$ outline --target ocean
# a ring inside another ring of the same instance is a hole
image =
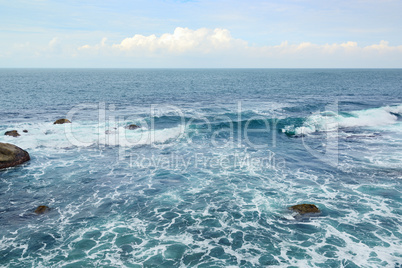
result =
[[[0,69],[0,142],[12,143],[29,152],[32,159],[21,166],[0,170],[0,267],[383,267],[402,268],[402,69]],[[303,203],[316,204],[321,213],[300,215],[288,207]],[[49,212],[38,215],[33,211],[41,205],[50,207]],[[22,136],[14,137],[2,135],[9,130],[17,130]],[[68,118],[72,123],[53,125],[54,120]],[[138,125],[137,129],[127,129],[130,124]]]

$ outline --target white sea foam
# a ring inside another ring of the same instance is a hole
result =
[[[103,124],[98,125],[93,122],[74,122],[70,124],[56,125],[48,123],[42,123],[26,125],[27,124],[9,126],[7,129],[15,129],[22,135],[17,138],[8,136],[0,135],[0,142],[6,142],[15,144],[24,149],[51,148],[57,148],[88,147],[96,145],[103,146],[118,146],[131,147],[145,145],[162,144],[175,141],[181,138],[184,132],[184,127],[181,125],[170,128],[152,130],[145,128],[141,128],[134,130],[125,129],[124,126],[110,127]],[[28,133],[23,132],[24,129],[28,129]]]
[[[47,251],[40,249],[42,255],[39,260],[35,254],[20,259],[22,264],[33,264],[38,267],[48,267],[53,264],[51,259],[58,256],[68,256],[76,243],[86,239],[85,234],[95,230],[102,234],[92,249],[83,251],[87,260],[93,260],[97,266],[111,265],[124,267],[125,263],[117,239],[121,235],[116,228],[124,229],[124,235],[138,237],[143,241],[137,245],[130,243],[133,251],[127,254],[131,264],[140,264],[158,254],[168,259],[167,249],[173,242],[186,246],[183,255],[176,263],[185,268],[183,257],[196,253],[201,253],[205,261],[214,248],[221,246],[225,253],[236,258],[237,268],[243,261],[255,266],[262,266],[259,258],[265,254],[270,255],[282,266],[314,267],[323,266],[326,261],[337,260],[346,266],[346,260],[363,267],[380,267],[385,260],[390,266],[396,262],[400,240],[392,232],[401,232],[401,228],[393,230],[377,221],[381,217],[398,222],[397,215],[387,199],[364,192],[363,185],[350,185],[339,182],[339,178],[331,174],[286,170],[260,174],[256,170],[213,171],[206,169],[202,171],[205,176],[190,174],[189,185],[179,190],[175,189],[150,197],[140,190],[131,192],[126,201],[135,203],[133,196],[149,198],[145,203],[153,213],[154,222],[147,216],[137,217],[138,210],[130,206],[119,215],[112,214],[95,224],[79,225],[85,218],[77,222],[83,214],[92,216],[87,212],[113,201],[115,209],[120,209],[120,201],[125,198],[125,187],[137,183],[130,178],[143,175],[133,174],[132,170],[117,171],[112,166],[108,174],[103,176],[90,194],[83,191],[81,200],[69,200],[70,204],[49,204],[59,216],[47,227],[61,236],[53,248]],[[96,125],[80,123],[69,125],[79,136],[79,140],[90,145],[118,146],[135,146],[142,143],[141,133],[150,133],[146,128],[130,131],[121,126],[104,136],[100,135]],[[29,126],[29,132],[18,138],[2,137],[21,146],[25,144],[36,150],[66,148],[72,147],[65,135],[65,126],[56,126],[45,124],[39,127]],[[66,169],[80,160],[65,159],[27,167],[28,173],[33,179],[29,184],[40,185],[50,166],[60,166]],[[290,204],[309,202],[317,204],[324,212],[319,218],[302,221],[286,209]],[[358,229],[365,223],[384,233],[371,232],[379,243],[373,247],[352,230],[343,231],[337,227],[343,223]],[[154,134],[155,143],[172,143],[180,137],[181,126],[158,130]],[[22,243],[23,238],[18,231],[16,238],[3,236],[0,240],[0,249],[4,250],[6,245],[26,251],[27,245]],[[336,257],[328,257],[320,250],[329,243],[325,240],[331,237],[344,241],[343,245],[334,246]],[[230,245],[219,245],[220,238],[227,238],[230,243],[235,242],[231,235],[237,232],[242,232],[244,240],[240,248],[234,248]],[[187,226],[179,225],[180,233],[170,231],[184,215],[196,222]],[[149,171],[145,185],[154,190],[158,188],[155,172]],[[299,226],[316,229],[305,240],[299,239],[306,234],[298,230]],[[219,232],[222,236],[203,239],[201,233],[207,230]],[[280,252],[274,254],[266,244],[260,242],[260,238],[270,241]],[[389,125],[375,125],[376,129],[399,128],[398,122]],[[203,225],[206,219],[215,220],[221,226],[211,227]],[[307,258],[296,258],[290,254],[296,251],[305,252]],[[165,221],[166,208],[178,216]],[[397,185],[370,185],[386,191]],[[222,259],[211,257],[215,265],[227,265]],[[125,139],[112,140],[120,131],[124,131]],[[230,194],[226,199],[220,194],[219,189],[227,190]],[[41,226],[32,223],[26,231],[30,232]],[[62,260],[60,265],[72,264],[77,260]],[[63,177],[46,183],[65,183]],[[320,115],[332,118],[339,115],[327,113]],[[157,240],[154,246],[146,246],[150,240]],[[214,150],[224,155],[231,152],[224,150]],[[94,172],[100,166],[91,166],[89,172]],[[74,172],[69,170],[67,177],[74,177]],[[238,212],[239,218],[233,218],[232,212]],[[252,240],[244,239],[248,234],[253,236]],[[307,241],[313,244],[307,247],[302,244]],[[106,194],[101,191],[110,184]],[[370,256],[373,251],[379,260]],[[124,175],[125,179],[118,179],[117,175]],[[358,206],[367,208],[359,211]]]
[[[295,135],[304,135],[316,132],[328,132],[335,131],[339,129],[361,127],[376,127],[387,126],[395,124],[398,119],[398,115],[402,115],[402,105],[397,106],[387,106],[379,108],[370,109],[350,112],[351,113],[337,113],[330,111],[323,112],[314,114],[307,118],[302,127],[296,127],[294,130]],[[285,133],[289,131],[291,127],[288,126],[285,130]]]
[[[75,249],[77,242],[92,240],[96,242],[90,249],[83,250],[86,260],[95,260],[99,266],[109,265],[125,267],[125,260],[122,256],[122,249],[117,240],[123,236],[131,236],[142,239],[140,244],[129,243],[133,250],[127,254],[129,264],[140,264],[159,254],[166,259],[170,258],[167,253],[170,245],[181,244],[185,249],[180,260],[175,259],[177,265],[185,266],[184,257],[198,252],[205,258],[218,246],[222,247],[225,253],[237,259],[235,267],[242,266],[242,261],[254,266],[262,266],[259,259],[266,254],[279,262],[277,267],[293,265],[300,267],[320,267],[327,261],[332,260],[341,262],[352,261],[357,265],[364,267],[381,266],[379,261],[369,256],[371,252],[376,253],[381,262],[395,263],[399,239],[389,234],[379,238],[390,245],[369,246],[350,230],[344,231],[337,228],[337,224],[347,224],[359,228],[360,223],[376,225],[378,230],[390,231],[387,226],[383,227],[375,220],[379,216],[397,220],[397,216],[383,199],[367,194],[360,187],[366,185],[336,185],[336,177],[326,174],[311,174],[299,170],[284,174],[266,175],[254,184],[252,180],[244,180],[237,172],[227,175],[217,174],[221,178],[238,177],[238,181],[226,181],[223,187],[232,190],[230,197],[223,199],[213,190],[221,187],[220,182],[200,177],[193,186],[204,189],[194,197],[193,188],[183,189],[184,193],[173,189],[152,198],[149,207],[152,216],[139,218],[135,209],[126,211],[120,215],[113,214],[96,224],[83,224],[76,227],[79,214],[91,207],[98,207],[109,199],[117,204],[124,197],[124,192],[101,194],[96,191],[92,194],[57,211],[60,216],[55,223],[51,223],[48,228],[61,235],[60,243],[49,250],[39,249],[44,256],[39,260],[35,260],[35,254],[20,259],[23,264],[35,263],[37,267],[48,267],[52,265],[52,258],[62,255],[66,257]],[[319,205],[320,209],[336,211],[340,216],[325,215],[305,221],[296,220],[286,209],[287,205],[309,201]],[[221,238],[227,238],[230,243],[235,242],[231,235],[241,231],[244,239],[240,248],[234,248],[230,245],[218,245]],[[170,230],[184,215],[196,221],[176,233]],[[334,258],[326,256],[321,248],[331,245],[325,240],[332,236],[344,244],[332,246]],[[360,211],[349,205],[349,199],[357,197],[369,207],[370,211]],[[222,204],[235,204],[242,218],[234,220],[231,216],[232,210],[218,211]],[[0,248],[10,245],[17,248],[22,238],[4,238],[0,239]],[[217,231],[223,236],[206,238],[201,235],[203,231]],[[221,226],[209,227],[202,224],[206,219],[217,220]],[[270,241],[280,253],[273,253],[268,244],[258,242],[260,238]],[[165,221],[166,208],[171,212],[177,213],[177,217]],[[96,239],[85,236],[92,231],[100,231],[100,237]],[[222,259],[211,257],[215,265],[226,266]],[[318,230],[307,234],[300,233],[299,227]],[[62,265],[73,264],[76,260],[62,260]],[[266,194],[267,190],[277,193],[271,198]],[[385,189],[391,188],[385,184],[376,186]],[[258,219],[246,218],[258,213]],[[190,206],[191,201],[200,203],[194,207]],[[299,251],[297,259],[290,254]],[[313,242],[307,248],[303,242]],[[252,235],[252,240],[245,239],[246,235]],[[30,232],[39,226],[31,225]],[[178,209],[186,204],[186,211]],[[305,252],[305,258],[301,258],[300,252]],[[151,240],[158,242],[152,245],[148,244]],[[204,198],[206,203],[200,202]],[[306,240],[299,238],[305,236]],[[153,229],[148,228],[153,225]]]

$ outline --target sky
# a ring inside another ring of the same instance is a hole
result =
[[[140,1],[116,0],[112,1],[94,0],[67,1],[29,0],[0,0],[0,68],[276,68],[402,68],[402,0],[282,0],[251,0],[247,1],[233,0],[154,0]]]

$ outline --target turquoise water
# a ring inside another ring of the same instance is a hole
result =
[[[345,70],[311,69],[305,70],[223,69],[189,70],[1,69],[0,74],[0,142],[12,143],[28,151],[32,161],[20,166],[0,171],[0,267],[327,267],[402,267],[402,186],[402,70]],[[300,216],[287,208],[298,203],[314,203],[322,212],[318,215]],[[33,211],[40,205],[50,206],[50,212],[37,216]],[[6,130],[17,130],[22,135],[17,138],[2,135]],[[67,117],[73,124],[53,125],[54,120]],[[128,124],[136,124],[142,127],[135,130],[125,129]]]

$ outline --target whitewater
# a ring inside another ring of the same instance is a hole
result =
[[[402,266],[402,95],[402,70],[330,69],[0,69],[0,142],[15,144],[30,153],[31,160],[21,165],[0,171],[0,266],[7,267],[387,267],[397,268]],[[304,203],[315,204],[321,212],[316,214],[300,215],[288,207]],[[48,213],[37,215],[34,209],[43,205],[50,207]],[[72,123],[54,126],[53,121],[67,117]],[[3,135],[8,130],[17,130],[21,137]],[[140,126],[134,130],[126,127],[133,124]]]

